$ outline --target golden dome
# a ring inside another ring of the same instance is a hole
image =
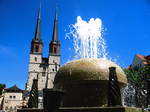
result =
[[[60,67],[59,71],[57,73],[55,79],[55,83],[54,81],[55,85],[57,82],[60,83],[68,81],[72,81],[85,80],[109,80],[109,67],[116,67],[116,71],[119,83],[126,85],[127,83],[127,79],[125,74],[121,68],[116,64],[108,60],[102,59],[86,58],[82,59],[76,60],[65,64],[64,66]]]

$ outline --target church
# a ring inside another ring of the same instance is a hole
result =
[[[41,35],[40,27],[41,21],[41,9],[39,9],[38,14],[36,28],[34,37],[31,42],[31,47],[30,51],[29,60],[28,77],[26,85],[26,91],[30,92],[32,87],[33,81],[35,79],[36,79],[39,81],[37,82],[39,98],[38,100],[39,104],[38,105],[39,108],[42,108],[43,101],[43,89],[46,88],[53,88],[53,83],[56,73],[58,70],[60,66],[60,42],[58,39],[58,16],[56,11],[54,22],[52,38],[49,44],[49,54],[46,58],[42,56],[43,52],[43,43]]]
[[[25,90],[23,90],[19,89],[16,85],[10,88],[5,88],[2,95],[0,97],[0,110],[3,110],[7,112],[15,112],[18,110],[16,109],[22,108],[27,106],[29,101],[30,101],[30,98],[29,98],[32,92],[33,86],[35,85],[34,82],[36,79],[37,95],[37,108],[42,109],[43,107],[43,89],[48,88],[46,89],[50,89],[53,88],[53,84],[56,73],[59,69],[60,65],[60,42],[58,39],[58,15],[56,10],[54,21],[53,32],[51,41],[49,43],[49,53],[48,57],[43,57],[43,46],[44,44],[42,40],[40,28],[41,22],[41,7],[38,12],[37,18],[37,22],[34,36],[31,42],[31,46],[29,56],[28,74],[28,78],[26,84]]]

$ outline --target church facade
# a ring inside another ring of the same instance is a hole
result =
[[[58,39],[58,22],[57,11],[56,13],[54,21],[53,32],[52,38],[49,44],[49,54],[47,58],[43,57],[43,42],[41,36],[40,26],[41,22],[41,10],[39,10],[37,20],[36,28],[34,38],[32,39],[30,52],[29,59],[28,77],[26,85],[26,89],[27,91],[31,91],[32,86],[33,82],[33,79],[37,79],[38,81],[38,90],[41,91],[45,88],[52,88],[53,86],[54,76],[55,78],[56,73],[58,70],[60,66],[60,42]]]

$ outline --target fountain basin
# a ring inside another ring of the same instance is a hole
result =
[[[114,63],[108,60],[101,59],[85,58],[86,59],[81,59],[73,61],[70,62],[61,67],[57,73],[54,82],[54,88],[57,89],[61,89],[65,92],[62,105],[64,107],[106,107],[107,105],[108,99],[107,101],[108,91],[109,71],[109,67],[116,67],[117,78],[118,78],[120,88],[125,87],[127,83],[127,79],[126,76],[121,68],[122,67],[120,67]]]
[[[144,111],[144,110],[140,108],[130,107],[66,107],[68,108],[63,107],[61,108],[59,108],[59,112],[147,112],[149,111]]]

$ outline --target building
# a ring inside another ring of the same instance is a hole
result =
[[[57,13],[56,11],[54,22],[53,32],[52,39],[49,44],[49,54],[46,58],[42,56],[43,52],[43,42],[41,36],[40,26],[41,22],[41,8],[38,13],[36,28],[35,34],[33,39],[32,39],[30,52],[28,73],[28,77],[26,85],[26,90],[30,92],[33,83],[33,79],[37,79],[38,81],[39,104],[39,108],[42,108],[42,96],[43,98],[42,94],[43,88],[53,88],[53,83],[55,75],[58,70],[60,66],[60,42],[58,39],[58,20]]]
[[[150,61],[150,55],[146,56],[140,55],[141,54],[136,54],[134,57],[132,64],[129,66],[129,69],[136,69],[134,70],[141,68],[145,67],[145,66],[149,65]]]
[[[23,104],[23,90],[20,89],[15,85],[9,88],[5,89],[4,88],[3,94],[3,98],[1,102],[1,106],[3,111],[10,112],[16,112],[18,108],[19,109],[22,108]]]

